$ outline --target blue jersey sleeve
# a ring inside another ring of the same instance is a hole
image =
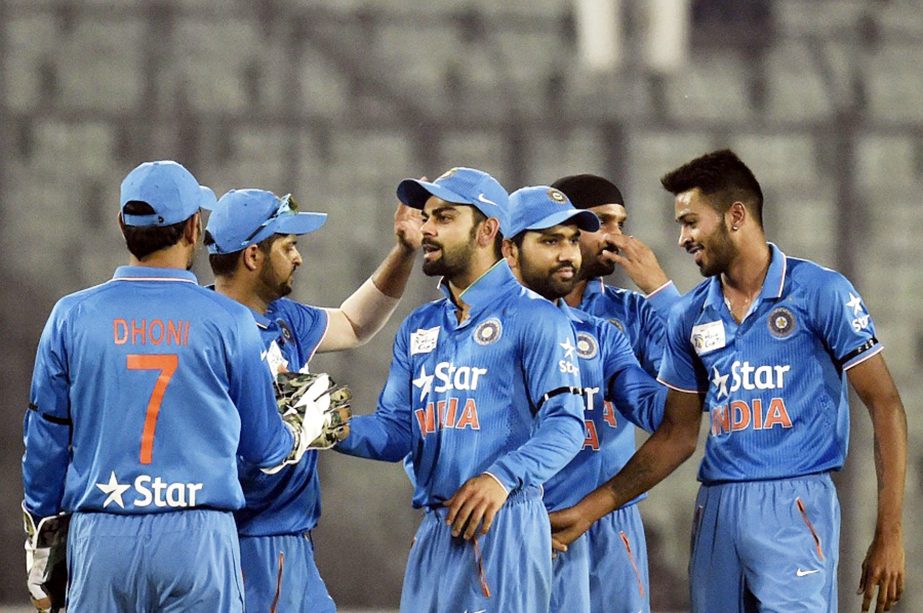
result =
[[[580,394],[580,379],[576,356],[576,335],[567,318],[548,302],[547,309],[536,310],[542,315],[533,321],[534,325],[525,324],[520,326],[520,353],[531,405],[537,410],[535,427],[529,440],[518,448],[500,457],[485,471],[495,477],[511,491],[517,488],[542,484],[566,465],[579,451],[585,438],[582,398]]]
[[[840,368],[846,369],[862,361],[881,350],[881,346],[876,338],[874,324],[860,295],[849,281],[841,274],[830,270],[824,270],[826,278],[816,284],[816,308],[817,320],[813,323]]]
[[[672,280],[668,282],[647,296],[646,301],[659,315],[662,321],[666,321],[673,306],[680,300],[681,295]]]
[[[229,395],[240,413],[241,429],[238,453],[244,460],[261,467],[275,466],[282,462],[292,449],[293,443],[292,435],[284,425],[278,412],[274,394],[274,383],[269,370],[261,357],[262,343],[257,329],[250,315],[242,311],[236,318],[235,344],[228,353],[232,363],[228,365],[229,375]]]
[[[687,316],[688,310],[686,305],[682,300],[672,309],[667,323],[663,356],[658,378],[659,381],[669,387],[680,391],[692,393],[705,393],[708,388],[708,379],[695,352],[689,340],[691,332],[691,318]]]
[[[324,309],[289,301],[290,306],[286,314],[291,320],[292,330],[298,337],[299,344],[303,349],[305,356],[304,363],[298,365],[299,369],[309,362],[316,352],[318,347],[325,337],[329,322],[329,315]]]
[[[671,296],[665,288],[661,293],[665,294],[663,299],[655,300],[642,298],[640,294],[634,293],[630,294],[634,299],[630,305],[632,318],[636,320],[636,328],[633,351],[640,365],[653,377],[659,370],[662,359],[665,340],[665,325],[670,308],[675,304],[679,297],[674,288],[675,296]]]
[[[600,345],[605,351],[603,366],[603,372],[606,379],[606,399],[612,401],[619,412],[635,425],[649,432],[653,432],[659,425],[663,417],[667,388],[660,384],[641,367],[633,353],[626,337],[611,326],[607,325],[599,329]]]
[[[68,386],[68,377],[66,369],[67,355],[62,332],[64,322],[60,316],[62,305],[58,302],[44,328],[38,347],[30,394],[30,404],[24,419],[24,437],[25,451],[22,462],[25,501],[27,509],[41,518],[61,512],[68,463],[71,432]]]
[[[409,330],[407,320],[398,331],[393,347],[393,355],[388,378],[379,398],[376,410],[373,414],[354,417],[350,422],[350,432],[348,437],[337,445],[337,450],[350,455],[372,459],[395,462],[401,460],[411,452],[412,444],[412,421],[410,392],[412,375],[408,349]]]

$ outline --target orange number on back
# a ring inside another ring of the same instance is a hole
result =
[[[178,356],[174,354],[129,354],[127,358],[127,367],[131,370],[160,370],[147,406],[144,426],[141,439],[140,464],[152,464],[152,453],[158,415],[166,389],[178,365]]]

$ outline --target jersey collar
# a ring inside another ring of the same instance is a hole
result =
[[[190,282],[198,285],[197,279],[194,273],[186,270],[171,268],[159,268],[144,266],[133,266],[125,265],[117,268],[113,276],[113,280],[118,281],[140,281]]]
[[[787,270],[787,256],[773,243],[768,243],[771,255],[770,265],[765,277],[758,301],[751,307],[751,311],[763,300],[772,300],[780,298],[783,292],[785,277]],[[709,279],[710,285],[703,307],[720,308],[724,303],[724,296],[721,285],[720,276],[717,275]]]
[[[581,323],[585,320],[580,317],[578,310],[569,306],[563,298],[556,300],[556,306],[568,317],[569,321]]]
[[[492,303],[497,295],[508,287],[519,285],[512,273],[506,260],[502,258],[459,294],[459,299],[470,307],[470,316]],[[454,308],[455,304],[447,281],[443,278],[439,284],[439,289]]]

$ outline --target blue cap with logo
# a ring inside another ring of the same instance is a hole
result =
[[[547,186],[529,186],[517,190],[511,194],[509,202],[511,222],[509,234],[504,235],[510,239],[527,230],[543,230],[570,221],[575,222],[580,229],[592,232],[597,231],[600,227],[599,219],[592,211],[576,209],[564,193],[555,188]]]
[[[211,240],[206,239],[209,253],[214,254],[234,253],[276,234],[304,235],[318,229],[326,222],[327,213],[297,212],[297,204],[290,193],[280,198],[270,191],[249,188],[229,191],[221,197],[209,218],[206,230]]]
[[[175,161],[164,160],[143,163],[131,171],[121,183],[120,194],[120,204],[123,222],[128,226],[144,227],[169,226],[186,220],[201,209],[212,209],[216,202],[214,193],[210,188],[200,185],[197,179],[185,168]],[[146,203],[153,209],[154,213],[141,215],[125,213],[124,208],[127,202],[139,201]]]
[[[415,179],[405,179],[397,186],[397,197],[404,204],[413,208],[423,209],[426,202],[432,195],[448,202],[473,206],[486,216],[499,219],[503,233],[509,222],[508,207],[508,193],[497,180],[487,173],[476,169],[464,167],[454,167],[432,182]]]

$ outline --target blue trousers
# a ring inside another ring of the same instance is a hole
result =
[[[241,561],[246,598],[246,611],[254,613],[267,613],[272,610],[282,613],[296,612],[311,613],[332,613],[337,610],[315,565],[313,544],[308,534],[274,536],[240,537]]]
[[[472,613],[483,610],[507,613],[539,613],[548,611],[550,600],[551,576],[551,555],[550,526],[539,488],[531,488],[525,491],[514,491],[498,513],[488,534],[477,539],[477,544],[452,536],[450,527],[445,522],[447,512],[444,508],[428,509],[418,530],[409,555],[401,599],[401,613],[460,613],[466,610]]]
[[[122,515],[103,513],[75,513],[71,521],[68,538],[68,562],[69,582],[67,610],[74,613],[99,613],[242,612],[244,596],[240,570],[240,555],[234,519],[231,513],[207,510],[191,510],[156,514]]]
[[[726,483],[701,487],[697,498],[693,526],[690,574],[692,609],[695,613],[728,612],[824,613],[837,611],[837,571],[839,542],[840,510],[834,485],[827,474],[779,480]]]
[[[650,611],[650,595],[646,543],[640,513],[636,504],[616,510],[600,519],[583,535],[569,546],[567,552],[559,553],[554,560],[551,611],[562,613],[633,613]]]

